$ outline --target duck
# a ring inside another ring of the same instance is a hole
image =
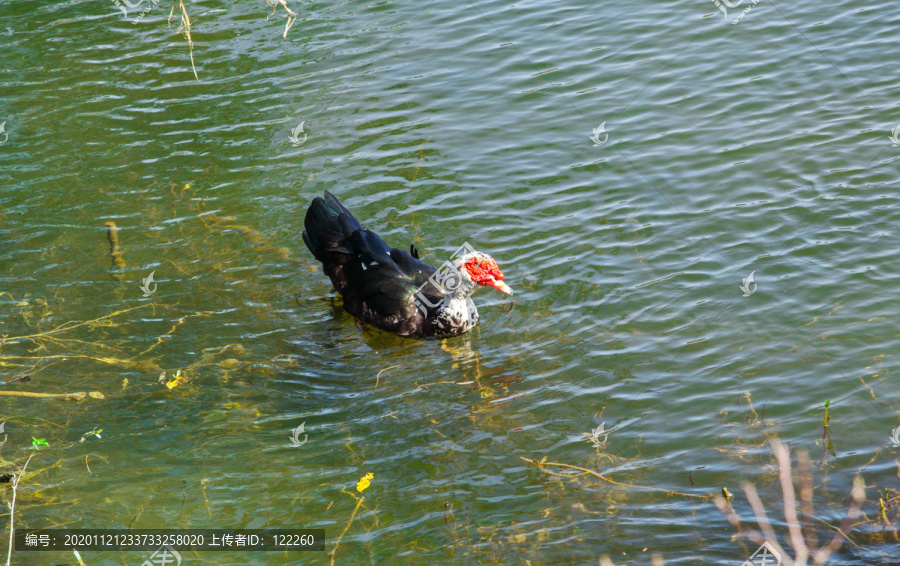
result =
[[[444,338],[462,335],[477,326],[480,316],[471,295],[481,287],[488,286],[510,295],[514,292],[504,281],[504,275],[493,258],[465,243],[438,269],[421,260],[416,246],[411,244],[408,251],[392,248],[374,232],[367,229],[329,192],[325,190],[324,197],[316,196],[309,206],[304,221],[303,241],[314,257],[321,263],[335,290],[342,297],[344,310],[363,322],[390,333],[411,338]]]

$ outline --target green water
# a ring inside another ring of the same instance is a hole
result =
[[[325,564],[340,535],[335,564],[595,564],[606,553],[618,564],[648,564],[656,552],[669,564],[740,564],[759,546],[742,540],[706,496],[728,487],[745,522],[756,527],[741,484],[755,483],[783,546],[788,542],[775,463],[767,439],[776,437],[813,459],[815,518],[839,525],[860,470],[868,488],[864,512],[832,564],[896,563],[900,453],[888,438],[900,422],[900,388],[896,386],[898,245],[897,149],[888,137],[900,121],[896,53],[900,7],[886,3],[759,2],[734,26],[749,0],[725,17],[713,3],[287,2],[299,17],[283,39],[286,11],[258,2],[187,1],[197,75],[170,4],[145,2],[124,18],[112,1],[0,2],[0,117],[9,139],[0,147],[0,330],[3,381],[27,374],[32,381],[0,385],[0,392],[101,392],[105,398],[76,401],[0,396],[7,443],[0,450],[4,472],[22,469],[34,437],[46,439],[17,491],[16,525],[21,528],[323,528],[326,553],[183,553],[184,564]],[[333,192],[368,226],[398,248],[414,243],[437,266],[465,241],[497,258],[515,301],[488,288],[478,293],[481,326],[470,334],[443,342],[402,339],[354,324],[299,237],[306,206],[325,189]],[[542,458],[600,472],[619,485],[590,476],[560,477],[521,460]],[[84,552],[86,565],[141,564],[148,552]],[[12,564],[74,564],[71,553],[17,553]],[[124,267],[113,268],[104,223],[116,222]],[[600,450],[583,435],[603,422],[611,433]],[[887,487],[894,498],[884,532],[877,500]],[[187,382],[169,390],[156,380],[180,369]],[[293,447],[290,432],[303,422],[308,442]],[[158,291],[144,298],[140,282],[153,272]],[[294,148],[288,136],[303,121],[305,142]],[[361,495],[354,486],[368,472],[375,476]],[[820,542],[834,533],[818,521]],[[97,426],[103,438],[78,439]],[[749,297],[739,288],[752,271]]]

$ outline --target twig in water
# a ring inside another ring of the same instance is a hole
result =
[[[344,529],[340,535],[336,540],[331,553],[329,554],[330,558],[330,566],[334,566],[336,552],[343,537],[348,531],[357,513],[365,498],[366,497],[358,497],[349,492],[342,490],[345,494],[346,492],[357,500],[356,505]]]
[[[85,462],[87,470],[92,476],[93,474],[89,466],[88,459],[92,456],[98,458],[99,458],[108,464],[109,464],[108,460],[104,457],[96,454],[87,454],[85,457]]]
[[[677,495],[694,498],[705,499],[709,499],[713,495],[704,495],[690,494],[673,490],[639,485],[620,482],[610,479],[594,471],[584,468],[564,463],[550,462],[546,462],[546,457],[540,461],[532,459],[520,457],[523,460],[531,463],[537,467],[542,469],[546,466],[553,466],[576,470],[584,474],[589,474],[602,480],[612,484],[624,487],[630,487],[655,491],[659,491],[671,495]],[[571,474],[562,474],[548,470],[544,470],[548,473],[561,477],[571,476]]]
[[[5,385],[17,382],[30,382],[31,380],[29,375],[25,375],[17,377],[8,380],[0,382],[0,385]]]
[[[9,505],[10,511],[10,529],[7,566],[11,566],[11,557],[13,546],[15,508],[17,491],[20,481],[24,475],[27,468],[28,464],[36,452],[34,450],[29,456],[22,470],[15,478],[12,483],[12,490],[13,490],[11,502]]]
[[[390,369],[400,367],[404,364],[398,364],[400,365],[396,365],[390,366],[379,371],[376,376],[376,383],[374,388],[377,388],[378,386],[380,375],[384,372]]]
[[[9,391],[0,391],[0,396],[13,396],[39,398],[54,398],[66,400],[71,400],[82,401],[89,397],[99,399],[104,399],[105,397],[102,393],[96,391],[87,393],[83,392],[55,394],[31,392]]]
[[[267,4],[273,7],[273,16],[279,4],[283,6],[286,11],[287,11],[288,15],[287,21],[285,29],[282,37],[286,39],[287,32],[296,20],[299,14],[294,13],[287,5],[286,0],[267,0]]]

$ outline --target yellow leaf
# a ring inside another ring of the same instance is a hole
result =
[[[367,488],[369,487],[371,479],[374,477],[373,473],[368,473],[360,479],[356,486],[357,491],[361,493]]]
[[[175,376],[175,378],[165,383],[166,387],[170,390],[186,381],[186,378],[179,373],[179,374]]]

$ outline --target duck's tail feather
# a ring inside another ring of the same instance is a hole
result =
[[[317,197],[313,200],[307,212],[304,223],[305,229],[302,235],[304,242],[316,258],[322,262],[325,273],[329,276],[336,290],[342,295],[347,285],[345,267],[356,254],[350,238],[353,233],[362,229],[361,225],[345,207],[329,192],[325,190],[325,198]]]

